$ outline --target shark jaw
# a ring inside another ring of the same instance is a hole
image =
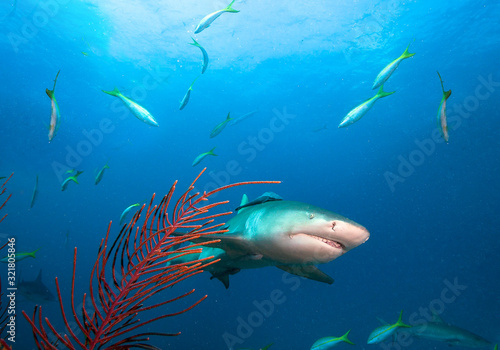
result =
[[[299,228],[288,236],[290,242],[287,242],[292,246],[300,245],[301,255],[304,263],[312,263],[314,264],[327,263],[337,258],[368,240],[370,235],[364,227],[350,221],[338,220],[328,221],[322,220],[313,226],[309,226],[302,229]]]

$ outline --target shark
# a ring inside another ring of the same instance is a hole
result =
[[[451,346],[452,345],[475,348],[479,348],[488,347],[492,345],[489,341],[474,333],[456,326],[446,323],[437,313],[433,313],[433,316],[430,322],[412,326],[413,327],[403,330],[412,336],[425,339],[444,342]]]
[[[218,240],[220,241],[203,247],[201,253],[186,254],[173,259],[167,264],[183,263],[198,259],[213,257],[219,261],[204,268],[215,278],[221,281],[227,289],[229,285],[229,276],[237,273],[241,270],[271,266],[275,266],[289,273],[317,281],[330,284],[334,282],[333,278],[320,270],[316,265],[330,262],[367,241],[370,235],[367,229],[360,224],[328,210],[302,202],[284,200],[275,194],[268,192],[251,202],[244,194],[236,215],[221,227],[226,233],[205,235],[191,242],[196,243]]]
[[[20,280],[17,285],[17,291],[28,301],[34,302],[38,304],[42,304],[47,302],[56,301],[54,296],[46,285],[42,281],[42,270],[40,270],[38,275],[36,279],[32,281],[25,281],[21,279]]]

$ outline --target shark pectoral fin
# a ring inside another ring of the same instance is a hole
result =
[[[291,266],[285,265],[277,265],[277,267],[289,273],[299,276],[307,278],[313,280],[325,283],[332,284],[335,280],[326,274],[313,265],[295,265]]]
[[[241,270],[237,268],[232,268],[234,269],[229,269],[222,272],[212,272],[212,277],[211,275],[210,279],[216,278],[223,283],[226,289],[230,288],[229,287],[229,275],[233,275],[239,272]]]

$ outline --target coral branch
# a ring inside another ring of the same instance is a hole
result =
[[[74,251],[71,293],[71,313],[78,327],[72,329],[63,306],[63,300],[58,279],[55,280],[59,303],[64,323],[69,335],[58,333],[47,318],[42,320],[42,307],[36,307],[31,319],[23,310],[23,314],[33,329],[34,338],[39,349],[55,349],[58,342],[70,349],[121,349],[125,350],[131,348],[158,349],[147,343],[150,336],[173,336],[181,333],[136,332],[143,327],[164,318],[176,316],[191,310],[208,296],[203,296],[190,305],[180,310],[166,313],[162,311],[159,316],[143,320],[138,319],[138,315],[173,303],[193,294],[195,290],[158,302],[146,305],[152,296],[163,292],[174,285],[203,271],[207,266],[216,262],[213,257],[200,259],[166,266],[168,262],[183,255],[200,253],[203,246],[217,241],[192,244],[189,250],[180,245],[210,234],[226,232],[221,224],[215,224],[213,220],[227,215],[231,212],[211,213],[211,210],[229,202],[223,201],[207,204],[210,196],[223,190],[242,185],[279,183],[275,181],[243,182],[225,186],[207,193],[192,193],[196,182],[203,173],[205,168],[196,178],[186,191],[175,202],[172,213],[168,212],[177,183],[176,180],[167,194],[155,205],[153,195],[148,205],[144,204],[134,215],[128,224],[123,226],[116,238],[110,243],[111,222],[99,247],[96,260],[93,266],[90,278],[89,295],[93,311],[86,308],[86,293],[84,293],[81,314],[75,307],[75,285],[77,250]],[[51,334],[44,327],[44,323],[49,327]],[[55,343],[51,343],[50,339],[57,339]]]

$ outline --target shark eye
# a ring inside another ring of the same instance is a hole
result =
[[[332,225],[332,231],[335,231],[336,222],[333,222]]]
[[[309,215],[309,219],[313,219],[315,216],[316,215],[312,213],[310,214]]]

